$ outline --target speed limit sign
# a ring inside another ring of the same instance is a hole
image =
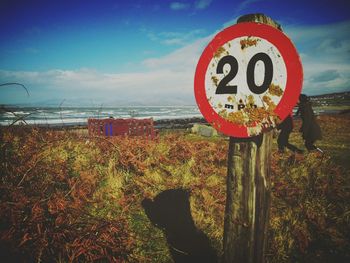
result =
[[[291,113],[293,108],[297,102],[302,87],[303,77],[302,67],[299,56],[292,42],[284,33],[269,25],[251,22],[247,22],[234,25],[225,29],[216,35],[212,41],[207,45],[200,58],[196,70],[194,83],[195,91],[195,97],[199,108],[205,119],[219,131],[227,135],[235,137],[248,137],[255,136],[270,128],[275,126]]]

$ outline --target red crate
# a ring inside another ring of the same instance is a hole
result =
[[[110,118],[106,119],[94,119],[90,118],[88,121],[88,130],[90,136],[122,136],[120,135],[129,136],[141,136],[153,139],[158,135],[158,131],[154,127],[154,123],[152,118],[146,119],[136,119],[132,118],[128,119],[114,119]]]

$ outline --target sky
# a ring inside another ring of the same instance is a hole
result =
[[[26,85],[29,95],[19,86],[0,86],[0,104],[15,104],[58,105],[64,101],[65,105],[84,105],[88,106],[107,105],[172,105],[195,105],[193,81],[197,63],[204,48],[216,34],[225,28],[236,23],[237,18],[243,15],[253,13],[264,13],[277,21],[296,47],[301,58],[304,71],[303,93],[313,95],[345,91],[350,91],[350,2],[346,0],[296,0],[292,1],[270,0],[186,0],[136,0],[132,1],[106,0],[65,1],[29,0],[0,0],[0,84],[8,82],[17,82]]]

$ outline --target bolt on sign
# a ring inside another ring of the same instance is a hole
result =
[[[196,101],[201,112],[207,121],[213,125],[217,130],[229,136],[245,138],[255,136],[269,129],[274,127],[288,116],[297,102],[302,87],[303,77],[303,71],[299,56],[291,40],[281,31],[271,26],[253,22],[246,22],[231,26],[218,33],[205,49],[202,54],[197,65],[194,83]]]

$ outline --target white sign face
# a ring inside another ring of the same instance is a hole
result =
[[[264,96],[269,96],[274,104],[278,104],[284,91],[286,84],[286,66],[277,48],[266,40],[259,38],[253,38],[248,36],[235,39],[226,43],[215,55],[210,62],[206,75],[206,94],[211,105],[218,114],[223,109],[225,104],[231,106],[226,108],[230,112],[237,110],[240,100],[245,105],[249,105],[250,102],[254,101],[254,104],[259,107],[267,106],[263,99]],[[254,79],[254,89],[252,91],[248,85],[247,72],[249,61],[251,64],[251,70],[252,74],[249,77]],[[251,62],[253,57],[259,53],[266,54],[259,58],[271,61],[271,64],[262,60],[255,59],[256,62]],[[219,86],[224,81],[227,87],[227,93],[220,94]],[[266,71],[271,71],[272,77],[271,81],[266,80],[268,72]],[[268,85],[263,85],[265,80]],[[223,66],[219,65],[220,61]],[[243,43],[250,43],[249,45]],[[231,56],[232,58],[226,57]],[[272,68],[267,68],[269,66]],[[253,92],[258,91],[258,93]]]
[[[243,137],[251,137],[259,134],[265,130],[274,127],[282,120],[291,113],[301,91],[303,76],[301,63],[295,48],[289,39],[279,30],[270,26],[257,23],[247,22],[232,26],[218,33],[205,49],[198,63],[195,76],[195,94],[197,103],[204,117],[218,130],[230,136]]]
[[[279,103],[286,87],[286,67],[282,57],[277,48],[265,39],[254,37],[244,36],[230,41],[221,46],[215,54],[210,62],[205,78],[206,93],[209,103],[216,113],[229,121],[233,121],[237,124],[247,125],[251,121],[256,121],[251,115],[260,108],[264,108],[268,111],[272,112]],[[272,122],[267,119],[263,121]]]

